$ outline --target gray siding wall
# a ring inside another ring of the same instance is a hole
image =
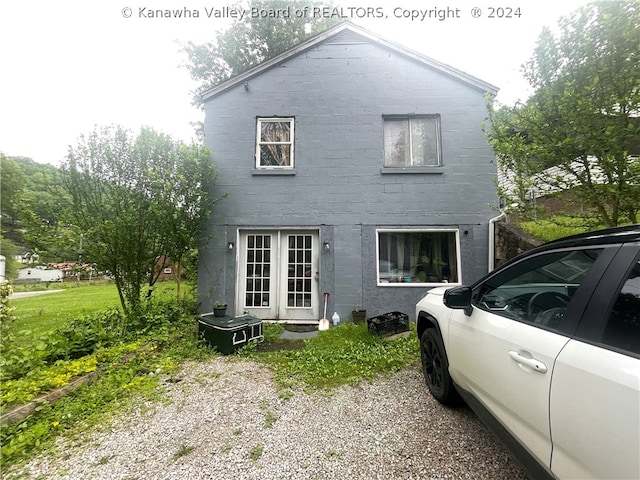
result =
[[[354,305],[366,306],[369,316],[393,310],[405,311],[413,319],[415,302],[425,293],[425,287],[376,287],[376,228],[453,226],[460,229],[463,282],[472,282],[487,271],[488,219],[495,215],[490,206],[496,204],[494,180],[496,175],[495,158],[481,130],[486,114],[483,92],[416,61],[371,43],[326,42],[248,80],[248,90],[241,83],[206,102],[205,143],[212,149],[212,159],[220,174],[214,189],[215,195],[229,195],[216,206],[200,252],[199,289],[202,311],[210,310],[210,302],[218,298],[234,299],[235,282],[235,254],[226,248],[229,241],[235,241],[238,227],[317,226],[321,231],[321,242],[330,241],[332,249],[321,253],[321,290],[331,293],[329,311],[336,311],[347,320]],[[443,168],[436,174],[383,173],[383,114],[441,114]],[[256,118],[267,116],[295,116],[295,175],[255,175]]]

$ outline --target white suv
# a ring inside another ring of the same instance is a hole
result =
[[[563,478],[640,479],[640,224],[569,237],[543,245],[520,256],[492,272],[470,287],[436,288],[429,291],[416,306],[417,331],[421,344],[422,365],[428,389],[437,400],[448,405],[460,404],[462,398],[503,442],[532,479]]]

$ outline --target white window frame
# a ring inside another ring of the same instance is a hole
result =
[[[437,168],[442,166],[441,130],[440,114],[417,114],[415,115],[383,115],[383,143],[384,149],[383,167],[390,169],[415,168],[430,169]],[[435,127],[435,134],[436,164],[414,164],[412,133],[412,122],[416,120],[433,120]],[[409,153],[408,151],[409,164],[405,165],[387,165],[387,155],[385,133],[385,123],[389,121],[407,121],[408,129],[408,141]]]
[[[423,228],[413,228],[409,229],[397,228],[386,228],[376,229],[376,282],[378,287],[389,287],[394,288],[405,287],[420,287],[455,286],[462,285],[463,282],[462,277],[461,252],[460,245],[460,232],[458,228],[431,228],[425,227]],[[401,282],[396,283],[380,281],[380,233],[455,233],[456,260],[457,276],[457,282],[409,282],[405,283]]]
[[[256,124],[256,139],[255,162],[255,168],[262,170],[290,170],[294,169],[294,141],[295,137],[294,124],[294,117],[258,117]],[[264,166],[260,164],[261,152],[261,146],[270,144],[277,145],[290,145],[290,165],[285,165],[281,166],[275,165]],[[261,136],[263,123],[289,123],[290,139],[286,142],[267,142],[263,141]]]

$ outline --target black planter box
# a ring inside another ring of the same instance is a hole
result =
[[[393,311],[374,317],[367,319],[368,330],[373,334],[381,336],[388,336],[404,332],[409,331],[409,324],[408,315],[397,311]]]
[[[225,317],[216,317],[212,314],[204,314],[198,320],[198,332],[199,338],[203,338],[207,344],[223,354],[230,354],[239,348],[245,345],[252,340],[263,341],[262,324],[262,320],[250,315],[245,315],[237,317],[223,316]]]

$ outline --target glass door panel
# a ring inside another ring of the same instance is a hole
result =
[[[312,275],[314,274],[312,260],[312,235],[288,235],[288,249],[287,306],[289,308],[311,308],[312,304]]]
[[[270,286],[271,288],[271,270],[270,266],[271,258],[271,235],[267,234],[248,234],[246,240],[246,273],[245,298],[244,307],[250,308],[255,307],[270,307],[271,303]]]
[[[240,315],[246,312],[259,318],[270,320],[301,321],[318,321],[321,299],[318,292],[319,274],[319,263],[318,250],[319,232],[311,230],[298,231],[284,230],[255,231],[240,231],[239,240],[236,291],[236,305],[235,314]]]

